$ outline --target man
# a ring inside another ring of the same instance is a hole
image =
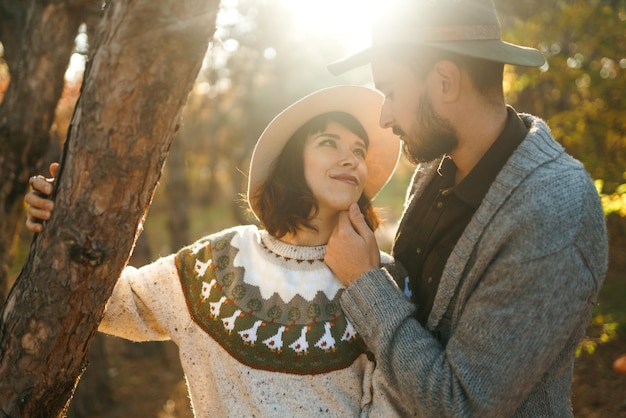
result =
[[[403,0],[384,3],[389,11],[376,14],[371,48],[328,66],[336,74],[370,63],[375,85],[386,97],[380,118],[380,125],[391,128],[402,138],[406,154],[418,164],[393,248],[393,255],[408,270],[408,278],[398,286],[380,265],[376,241],[355,205],[342,217],[327,246],[325,261],[347,287],[340,301],[351,322],[373,352],[378,366],[405,406],[418,416],[537,417],[572,416],[570,393],[575,348],[584,333],[607,268],[607,241],[603,213],[595,187],[582,165],[564,152],[541,119],[517,112],[505,104],[502,89],[502,72],[504,63],[535,67],[545,64],[539,51],[502,42],[495,8],[490,0]]]

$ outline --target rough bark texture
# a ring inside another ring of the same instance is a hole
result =
[[[4,302],[11,246],[22,220],[23,198],[28,186],[27,181],[30,176],[42,171],[38,163],[46,152],[50,141],[49,131],[54,118],[54,112],[63,88],[64,74],[74,47],[74,39],[80,24],[99,14],[94,0],[70,1],[32,1],[0,0],[0,11],[3,16],[0,20],[0,34],[5,50],[11,78],[4,100],[0,105],[0,204],[0,302]]]
[[[9,295],[1,316],[0,333],[0,413],[11,417],[57,416],[63,413],[84,366],[86,355],[116,280],[128,259],[143,217],[150,203],[184,103],[197,75],[214,28],[218,2],[203,0],[136,0],[107,2],[100,39],[86,73],[83,89],[72,123],[55,191],[55,212],[45,229],[34,242],[25,265]]]
[[[189,232],[189,218],[188,213],[191,206],[189,196],[189,187],[185,173],[185,157],[182,141],[177,141],[172,146],[165,172],[165,185],[167,193],[167,208],[168,218],[167,225],[169,232],[171,250],[175,251],[190,243]],[[179,137],[184,134],[183,132],[179,132]]]

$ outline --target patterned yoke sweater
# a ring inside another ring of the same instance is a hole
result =
[[[286,244],[253,226],[239,226],[204,238],[174,255],[170,255],[140,269],[126,268],[116,286],[107,307],[100,331],[135,341],[171,340],[177,344],[195,415],[199,417],[248,416],[392,416],[403,413],[393,410],[392,393],[387,391],[366,351],[366,347],[340,309],[339,299],[344,289],[323,262],[325,247],[299,247]]]

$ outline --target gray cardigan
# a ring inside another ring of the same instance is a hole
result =
[[[584,333],[607,268],[608,248],[604,218],[597,191],[582,165],[564,152],[542,120],[528,115],[520,115],[531,130],[498,175],[447,261],[426,330],[414,318],[414,307],[396,285],[388,271],[382,268],[367,272],[346,290],[341,301],[343,309],[375,355],[378,367],[405,406],[414,416],[541,417],[572,417],[570,394],[575,349]],[[436,171],[439,161],[418,167],[407,201],[407,213]]]

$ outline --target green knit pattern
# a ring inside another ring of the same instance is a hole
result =
[[[314,375],[349,367],[366,349],[362,339],[353,330],[340,308],[339,301],[342,292],[338,292],[330,301],[323,292],[318,292],[312,301],[308,301],[298,294],[286,304],[276,292],[268,299],[263,298],[258,287],[244,282],[244,268],[233,266],[233,261],[239,250],[229,244],[235,232],[231,230],[223,234],[206,237],[179,252],[175,259],[183,291],[191,316],[197,325],[224,348],[232,357],[250,368],[301,375]],[[269,250],[265,249],[270,257],[274,256]]]

